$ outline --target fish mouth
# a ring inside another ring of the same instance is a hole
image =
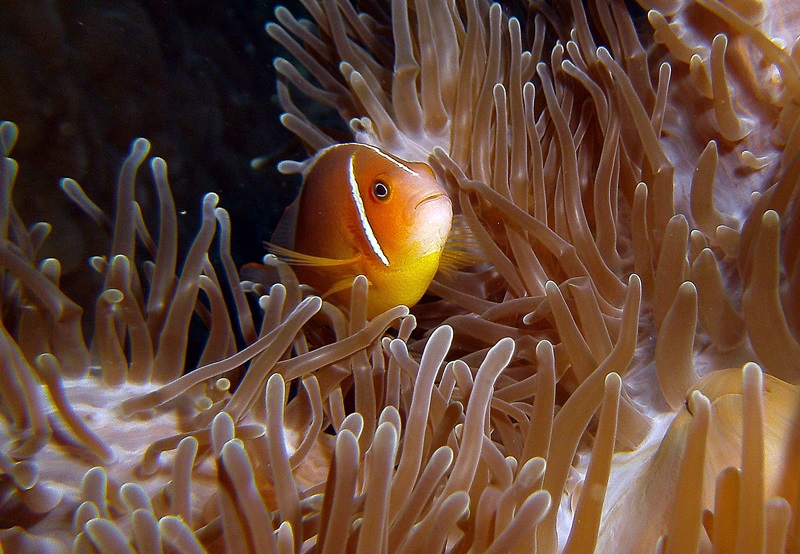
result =
[[[442,197],[447,197],[446,194],[439,192],[440,193],[435,193],[428,195],[424,197],[415,205],[414,210],[418,209],[422,205],[435,200]]]

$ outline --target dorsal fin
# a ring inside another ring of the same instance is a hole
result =
[[[300,199],[300,194],[287,208],[286,208],[271,237],[270,242],[275,245],[288,249],[294,249],[294,240],[298,216]]]
[[[279,163],[279,170],[283,173],[301,173],[303,180],[297,195],[294,200],[285,210],[270,239],[271,243],[287,249],[294,249],[297,224],[299,218],[300,202],[303,196],[306,184],[306,178],[317,162],[328,152],[348,144],[331,144],[319,150],[309,158],[301,162],[286,160]]]

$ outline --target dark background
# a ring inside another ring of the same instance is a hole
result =
[[[106,212],[112,214],[117,171],[134,138],[145,137],[152,142],[151,154],[166,158],[180,223],[182,252],[198,228],[201,197],[210,190],[220,194],[220,205],[232,214],[234,256],[238,264],[259,260],[264,253],[262,241],[268,238],[283,209],[297,193],[298,178],[279,175],[274,164],[283,159],[304,159],[303,147],[280,124],[272,59],[283,52],[266,34],[263,24],[274,19],[275,1],[53,0],[49,1],[3,0],[0,4],[0,120],[11,120],[19,126],[19,139],[12,155],[21,165],[12,199],[27,224],[48,220],[55,230],[41,254],[56,257],[63,263],[62,288],[83,305],[98,292],[86,284],[88,257],[107,254],[107,237],[63,196],[57,181],[62,177],[73,177]],[[152,232],[157,235],[157,207],[147,167],[141,168],[136,194]],[[251,169],[250,160],[265,157],[261,170]]]

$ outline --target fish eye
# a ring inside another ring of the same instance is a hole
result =
[[[379,200],[387,200],[389,196],[390,192],[388,185],[378,180],[372,187],[373,195]]]

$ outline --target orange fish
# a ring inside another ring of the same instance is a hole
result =
[[[450,233],[453,217],[451,201],[427,164],[404,161],[375,147],[363,144],[348,143],[334,145],[320,151],[304,170],[304,182],[297,200],[288,208],[273,237],[273,243],[266,243],[269,251],[293,266],[299,279],[315,288],[326,297],[331,296],[344,306],[349,305],[350,290],[354,277],[362,273],[369,282],[367,314],[370,318],[398,304],[413,306],[423,296],[439,267],[441,255]]]

